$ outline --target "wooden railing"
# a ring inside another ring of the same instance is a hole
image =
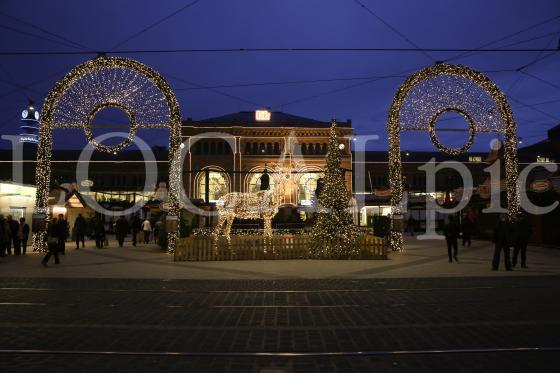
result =
[[[192,236],[179,239],[174,256],[174,261],[207,261],[230,260],[253,260],[276,259],[340,259],[330,257],[326,255],[319,257],[310,255],[310,249],[314,243],[308,234],[296,235],[287,234],[285,235],[276,235],[268,239],[261,235],[232,235],[229,242],[226,237],[200,236]],[[387,259],[387,244],[385,239],[368,234],[362,234],[357,243],[358,255],[352,256],[351,259]]]

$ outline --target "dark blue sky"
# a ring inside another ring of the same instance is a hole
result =
[[[342,47],[411,47],[411,43],[424,48],[475,48],[534,25],[560,14],[560,2],[556,0],[518,1],[385,1],[359,0],[388,24],[383,23],[353,0],[239,0],[202,0],[120,45],[118,49]],[[407,73],[459,54],[455,52],[430,52],[429,57],[421,53],[375,52],[272,52],[268,53],[207,53],[126,55],[149,65],[166,77],[178,96],[183,117],[199,119],[263,107],[322,120],[335,117],[341,120],[352,119],[357,133],[377,133],[381,138],[372,148],[386,150],[386,117],[393,96]],[[3,0],[0,4],[0,51],[80,50],[63,44],[61,39],[11,18],[16,17],[93,50],[107,50],[193,1],[49,1]],[[545,139],[547,130],[560,122],[560,52],[532,64],[525,73],[500,71],[518,68],[546,55],[537,53],[486,53],[461,57],[452,61],[486,72],[509,96],[524,145]],[[40,104],[57,79],[78,63],[95,56],[0,56],[0,134],[16,134],[19,116],[29,96]],[[515,48],[557,48],[560,36],[560,17],[489,46]],[[200,87],[253,83],[341,79],[383,76],[399,76],[371,81],[367,79],[206,89]],[[428,136],[405,134],[402,139],[402,149],[433,150]],[[75,136],[56,134],[55,148],[82,145],[85,141],[77,131]],[[149,137],[152,144],[167,144],[167,133],[160,131]],[[490,137],[480,136],[474,145],[473,150],[487,150]],[[464,140],[458,136],[447,139],[449,145],[456,145]],[[147,132],[140,132],[139,136],[147,140]],[[9,144],[1,141],[2,148]]]

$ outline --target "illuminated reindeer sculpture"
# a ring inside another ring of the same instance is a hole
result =
[[[223,233],[229,240],[232,225],[235,218],[248,219],[263,219],[264,223],[264,235],[267,239],[272,237],[272,220],[278,211],[280,206],[283,202],[284,194],[286,188],[286,184],[291,181],[291,172],[280,167],[274,167],[271,175],[274,179],[274,184],[271,190],[265,190],[254,193],[247,193],[235,192],[229,193],[222,197],[224,204],[217,206],[219,216],[219,220],[214,232],[217,236],[223,229]]]

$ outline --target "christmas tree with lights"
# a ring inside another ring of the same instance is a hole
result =
[[[313,244],[311,248],[311,255],[317,257],[348,258],[359,253],[356,243],[359,233],[357,227],[353,224],[352,216],[348,210],[349,206],[350,195],[346,189],[343,171],[340,166],[341,156],[336,131],[336,122],[332,121],[331,129],[322,189],[317,197],[319,204],[316,220],[311,233],[313,240]]]

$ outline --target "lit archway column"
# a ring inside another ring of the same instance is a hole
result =
[[[453,111],[461,113],[472,126],[472,135],[476,132],[496,132],[504,134],[505,146],[506,181],[508,213],[511,218],[518,213],[520,204],[517,183],[518,168],[516,126],[511,109],[505,95],[490,78],[481,73],[460,65],[451,65],[441,63],[421,70],[409,76],[399,88],[393,100],[389,113],[387,126],[389,134],[389,181],[391,192],[391,225],[390,242],[392,250],[400,250],[403,246],[403,236],[401,226],[394,217],[399,217],[402,222],[403,202],[402,169],[400,142],[401,131],[429,131],[435,146],[442,151],[455,155],[468,150],[474,136],[460,149],[448,149],[440,143],[432,132],[438,116],[444,111]]]
[[[48,198],[50,189],[52,145],[52,129],[57,128],[82,128],[89,142],[99,151],[116,154],[129,145],[138,128],[168,128],[170,132],[169,139],[169,216],[178,218],[179,210],[180,173],[182,166],[180,162],[181,118],[178,102],[172,90],[163,77],[154,70],[135,60],[116,57],[101,57],[87,61],[75,67],[56,83],[47,96],[43,108],[39,128],[39,142],[36,167],[36,213],[45,214],[45,222],[49,220]],[[127,139],[115,147],[96,143],[92,137],[92,120],[97,113],[107,107],[114,107],[125,111],[130,120],[130,131]],[[46,226],[33,234],[33,251],[46,251]],[[168,250],[173,253],[178,237],[178,225],[168,232]]]

